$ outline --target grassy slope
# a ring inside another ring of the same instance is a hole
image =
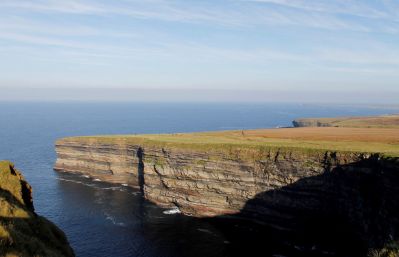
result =
[[[73,138],[75,140],[109,143],[127,142],[133,144],[151,145],[162,147],[190,148],[200,150],[243,148],[279,148],[296,149],[304,151],[314,151],[325,150],[355,152],[383,153],[389,156],[399,157],[399,129],[389,128],[347,128],[325,127],[310,127],[308,128],[259,129],[261,130],[231,131],[176,134],[156,134],[134,135],[97,136]]]
[[[372,128],[399,128],[399,115],[385,115],[381,116],[359,117],[349,117],[327,118],[317,118],[299,119],[295,121],[302,122],[313,124],[318,124],[316,123],[324,124],[329,126],[338,127],[354,127],[363,128],[367,127]]]
[[[28,256],[74,256],[72,249],[70,248],[63,232],[52,223],[44,218],[35,214],[24,199],[22,189],[24,185],[30,188],[26,183],[22,176],[18,171],[13,169],[12,163],[5,161],[0,161],[0,256],[12,257],[13,256],[19,256],[23,257]]]

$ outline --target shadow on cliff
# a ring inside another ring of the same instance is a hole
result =
[[[143,149],[140,146],[137,151],[136,157],[137,156],[139,161],[138,164],[138,169],[137,167],[138,173],[138,183],[139,189],[141,194],[144,195],[144,186],[145,184],[144,171],[143,153],[144,153]]]
[[[304,178],[284,187],[277,189],[260,193],[246,203],[243,209],[238,214],[222,216],[208,219],[221,229],[227,238],[237,237],[237,231],[237,220],[241,219],[252,232],[246,234],[238,245],[233,245],[232,255],[237,256],[245,254],[251,256],[268,256],[267,251],[268,245],[277,250],[284,256],[366,256],[369,248],[378,248],[392,240],[399,240],[399,165],[398,160],[384,158],[374,155],[367,159],[330,169],[327,164],[325,172],[321,175]],[[253,221],[266,226],[254,225]],[[263,254],[258,253],[264,249]]]
[[[74,256],[73,250],[70,248],[64,233],[48,220],[36,214],[33,210],[33,205],[31,201],[22,202],[9,191],[0,188],[0,250],[1,256],[19,256],[23,257],[36,256]]]

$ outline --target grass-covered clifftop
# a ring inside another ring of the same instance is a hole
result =
[[[399,157],[399,128],[351,128],[329,127],[310,127],[308,128],[290,128],[250,130],[191,133],[165,134],[123,135],[114,135],[79,137],[61,139],[59,142],[75,141],[99,143],[110,143],[114,144],[123,143],[150,146],[174,148],[179,148],[210,151],[215,150],[230,151],[252,149],[288,151],[303,152],[307,153],[310,152],[338,151],[347,152],[380,153],[388,156]]]
[[[14,256],[22,257],[35,256],[39,257],[44,256],[75,256],[69,245],[64,233],[52,223],[34,212],[30,186],[25,180],[19,171],[15,169],[13,164],[7,161],[0,161],[0,256],[5,256],[9,257]]]
[[[364,128],[399,128],[399,115],[384,115],[380,116],[376,116],[354,117],[348,117],[326,118],[312,118],[298,119],[293,121],[293,125],[296,127],[341,127]]]
[[[312,237],[309,242],[323,241],[322,245],[342,245],[342,250],[351,247],[353,253],[365,253],[370,248],[380,248],[392,237],[397,240],[398,222],[398,203],[394,196],[398,195],[399,129],[387,128],[347,128],[323,127],[319,128],[291,128],[173,134],[92,136],[60,139],[56,144],[57,160],[54,167],[56,171],[80,173],[109,182],[120,183],[139,188],[146,199],[160,206],[178,209],[184,214],[196,217],[234,217],[297,232],[299,238]]]

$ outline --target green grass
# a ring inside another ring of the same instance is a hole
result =
[[[368,253],[368,257],[399,257],[399,242],[391,241],[393,242],[391,242],[387,244],[381,249],[377,249],[371,250],[369,254]]]
[[[242,152],[254,150],[269,151],[294,151],[304,153],[313,153],[323,151],[357,152],[368,153],[380,153],[388,156],[399,157],[399,144],[396,142],[376,142],[354,141],[316,140],[312,140],[297,138],[293,139],[289,138],[267,138],[259,136],[240,136],[242,131],[227,131],[225,132],[191,133],[181,134],[156,134],[134,135],[91,136],[70,138],[64,140],[76,140],[94,143],[113,144],[125,144],[140,145],[149,147],[178,148],[178,149],[208,151],[220,151],[227,152],[233,155],[237,154],[237,151]]]
[[[8,161],[0,161],[0,199],[2,207],[0,210],[0,217],[7,217],[9,216],[21,218],[28,218],[30,214],[27,209],[24,205],[24,201],[21,189],[21,180],[23,180],[22,176],[19,172],[14,170],[15,175],[11,175],[12,173],[13,165]],[[9,206],[11,208],[6,208],[5,206]],[[18,206],[22,206],[24,208],[19,208]]]
[[[0,250],[1,256],[74,256],[72,249],[70,248],[64,233],[48,220],[35,214],[30,206],[29,197],[23,194],[23,188],[31,188],[16,169],[15,171],[13,164],[8,161],[0,161]]]

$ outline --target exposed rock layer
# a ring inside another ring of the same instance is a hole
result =
[[[227,216],[244,218],[285,229],[309,229],[310,224],[314,227],[322,226],[332,229],[349,228],[367,245],[381,244],[387,240],[398,237],[399,213],[398,187],[399,177],[399,162],[395,159],[390,159],[374,154],[355,153],[254,148],[249,149],[231,148],[228,152],[216,150],[201,151],[193,149],[148,145],[129,144],[122,140],[106,143],[95,139],[70,138],[57,141],[56,148],[58,158],[54,168],[58,171],[78,172],[113,182],[124,183],[140,188],[148,200],[165,207],[178,207],[184,214],[200,217]]]
[[[33,256],[75,256],[69,245],[64,233],[52,223],[44,218],[37,215],[34,211],[30,184],[26,182],[20,172],[16,170],[11,162],[5,161],[0,161],[0,256],[18,256],[22,257]]]

